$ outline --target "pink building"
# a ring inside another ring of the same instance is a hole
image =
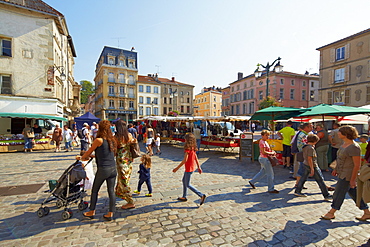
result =
[[[269,83],[268,87],[269,95],[275,98],[285,107],[294,107],[298,108],[303,107],[309,107],[309,102],[314,99],[315,92],[312,87],[316,81],[318,84],[319,79],[319,75],[299,74],[285,71],[278,73],[272,71],[269,75]],[[266,91],[267,87],[266,82],[266,76],[264,72],[261,77],[256,78],[254,74],[243,77],[243,74],[239,72],[237,81],[230,83],[230,115],[251,115],[258,110],[259,103],[266,97]]]

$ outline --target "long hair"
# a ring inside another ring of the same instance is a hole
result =
[[[123,142],[125,142],[125,143],[129,141],[129,134],[126,122],[122,120],[118,120],[116,123],[116,132],[115,136],[119,145],[120,144]]]
[[[99,126],[97,134],[97,138],[101,138],[106,139],[109,145],[109,150],[116,154],[116,147],[117,149],[116,141],[114,137],[110,128],[110,123],[108,120],[104,120],[99,123]]]
[[[198,150],[196,142],[196,138],[195,138],[194,134],[191,133],[187,133],[185,136],[185,142],[184,149],[187,150],[193,150],[197,151]]]
[[[151,168],[151,157],[149,155],[145,154],[143,155],[142,156],[142,160],[143,164],[146,169]]]

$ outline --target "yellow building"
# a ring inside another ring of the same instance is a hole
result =
[[[222,98],[221,88],[209,87],[211,88],[203,88],[201,93],[196,95],[195,94],[194,105],[194,116],[221,116],[221,112]]]
[[[95,101],[96,116],[102,119],[108,119],[110,120],[119,118],[127,122],[137,118],[136,87],[136,83],[138,78],[137,57],[137,53],[131,50],[131,51],[115,48],[105,46],[97,62],[94,79],[96,88]]]
[[[332,104],[354,106],[362,106],[370,103],[370,29],[368,29],[363,31],[321,47],[316,49],[320,51],[320,84],[319,95],[322,103]]]

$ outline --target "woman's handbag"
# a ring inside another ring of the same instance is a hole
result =
[[[279,164],[279,161],[276,156],[267,156],[267,157],[270,162],[272,166],[275,166]]]
[[[133,143],[132,141],[130,145],[130,150],[132,158],[136,158],[140,157],[141,153],[140,155],[140,148],[138,143],[136,139]]]

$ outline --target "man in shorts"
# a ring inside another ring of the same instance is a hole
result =
[[[287,126],[278,131],[278,134],[282,140],[283,148],[282,158],[283,162],[284,168],[292,166],[291,165],[291,158],[293,157],[291,151],[291,141],[295,134],[295,130],[292,127],[293,124],[292,121],[288,121],[287,124]]]

